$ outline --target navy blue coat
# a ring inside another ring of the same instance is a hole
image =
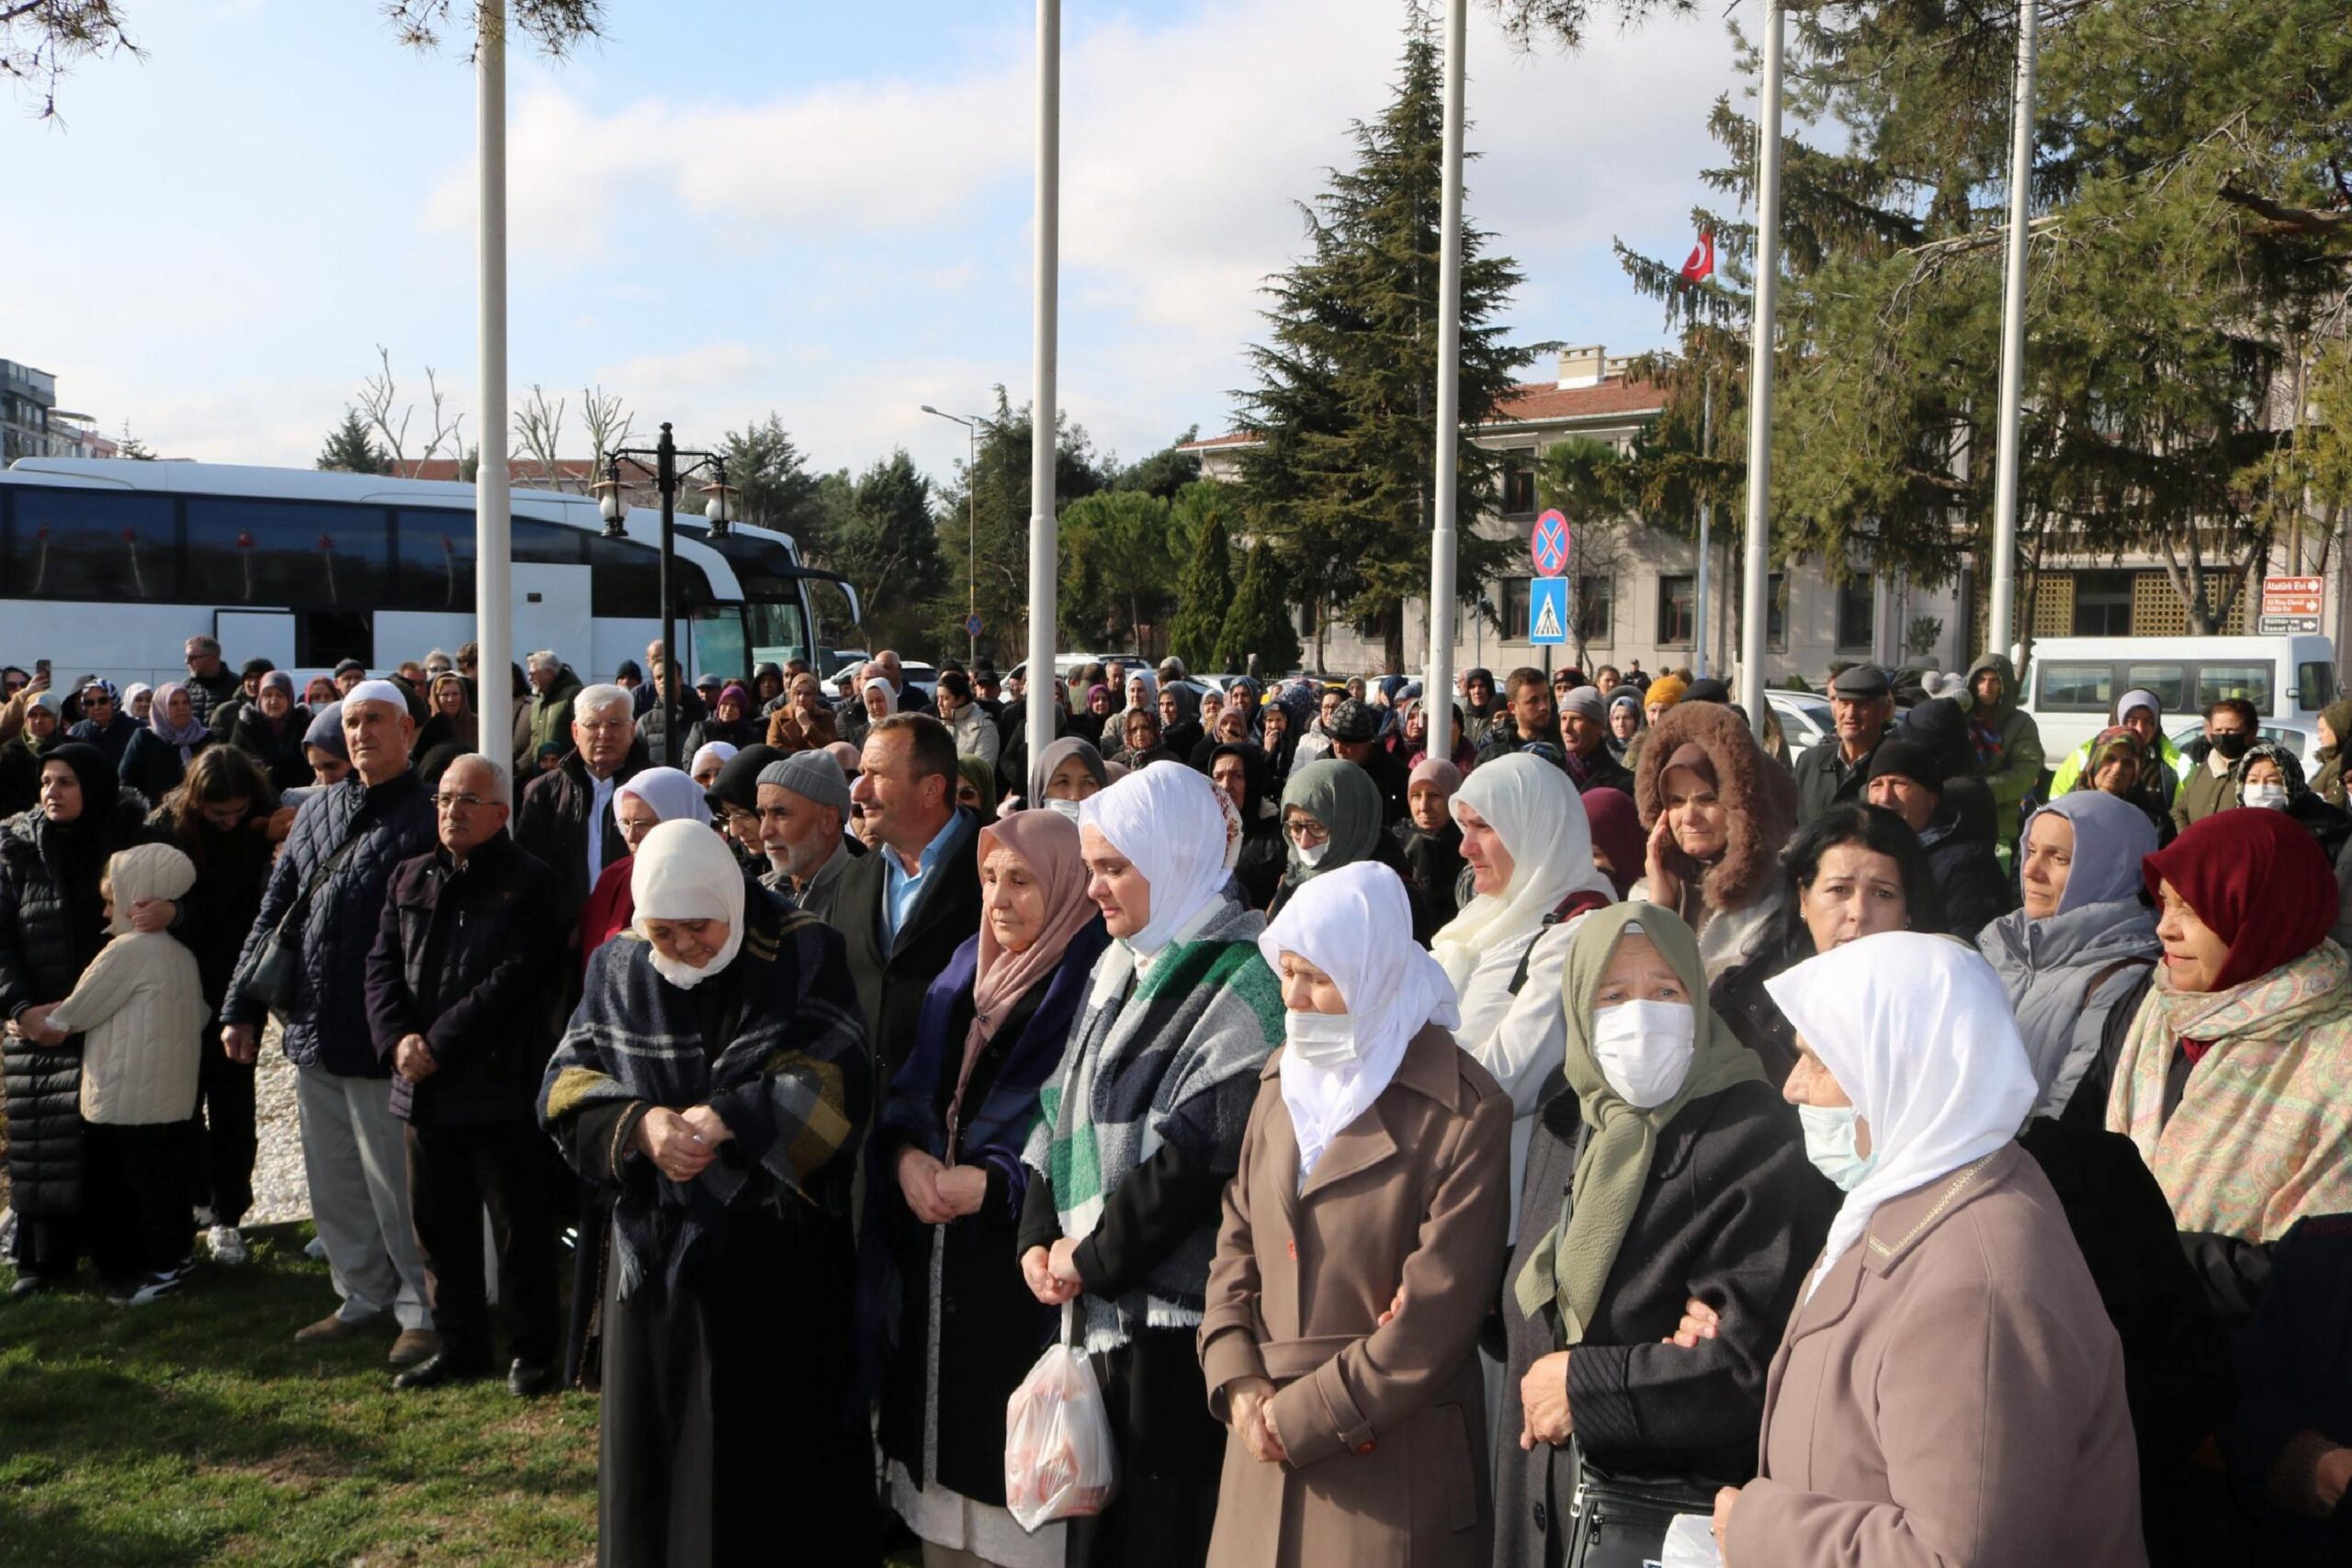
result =
[[[399,863],[431,852],[436,845],[435,819],[423,784],[413,769],[371,788],[355,775],[304,800],[269,883],[253,930],[248,933],[222,1014],[223,1024],[262,1025],[266,1009],[243,989],[264,938],[296,900],[315,871],[356,835],[363,840],[312,897],[301,930],[293,934],[301,959],[294,1005],[285,1021],[284,1050],[291,1062],[352,1077],[390,1077],[390,1068],[376,1054],[364,1000],[368,956],[378,934],[390,880]]]

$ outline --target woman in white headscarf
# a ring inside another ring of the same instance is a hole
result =
[[[899,694],[887,679],[878,675],[868,677],[862,684],[860,697],[870,722],[890,716],[899,710]]]
[[[1998,979],[1978,955],[1939,936],[1889,931],[1835,948],[1765,983],[1795,1026],[1801,1056],[1782,1092],[1800,1110],[1809,1157],[1846,1195],[1770,1373],[1758,1480],[1718,1495],[1714,1524],[1728,1568],[1808,1568],[1849,1563],[1948,1568],[2029,1563],[2136,1568],[2148,1561],[2140,1522],[2138,1470],[2119,1341],[2049,1180],[2015,1141],[2040,1092]]]
[[[1215,1517],[1224,1434],[1210,1412],[1193,1334],[1201,1320],[1223,1190],[1237,1168],[1260,1069],[1283,1034],[1280,988],[1255,944],[1265,922],[1228,895],[1226,820],[1209,780],[1182,766],[1136,771],[1080,803],[1080,840],[1089,891],[1114,941],[1097,962],[1061,1063],[1040,1094],[1042,1117],[1022,1156],[1030,1174],[1018,1244],[1023,1274],[1041,1303],[1065,1305],[1102,1381],[1118,1450],[1119,1495],[1103,1514],[1070,1521],[1068,1562],[1074,1568],[1204,1562]]]
[[[704,824],[680,819],[652,828],[634,858],[632,929],[593,954],[582,998],[546,1072],[538,1117],[582,1179],[615,1193],[601,1323],[599,1557],[602,1563],[680,1565],[738,1560],[749,1542],[790,1530],[796,1562],[849,1562],[871,1538],[870,1434],[850,1413],[853,1265],[848,1204],[856,1148],[872,1099],[863,1021],[839,933],[746,881],[725,843]]]
[[[1557,1081],[1566,1041],[1560,985],[1567,945],[1578,915],[1617,901],[1614,887],[1594,863],[1589,825],[1577,790],[1560,769],[1534,756],[1510,755],[1474,768],[1449,805],[1463,833],[1462,856],[1470,868],[1476,897],[1433,938],[1430,948],[1460,996],[1459,1044],[1496,1077],[1514,1104],[1510,1168],[1512,1239],[1516,1239],[1519,1189],[1534,1117],[1544,1096]]]
[[[632,924],[634,913],[632,894],[636,852],[660,823],[683,820],[710,825],[713,819],[703,788],[686,773],[670,766],[643,769],[616,787],[612,807],[616,828],[630,852],[611,863],[600,874],[581,914],[578,948],[583,976],[594,951]]]
[[[1453,1043],[1453,987],[1435,961],[1415,944],[1404,886],[1382,866],[1358,863],[1308,882],[1257,942],[1282,982],[1286,1044],[1262,1073],[1235,1179],[1227,1189],[1199,1348],[1212,1404],[1229,1427],[1211,1562],[1238,1568],[1393,1562],[1487,1568],[1490,1545],[1481,1382],[1474,1352],[1501,1261],[1510,1104],[1489,1075]]]

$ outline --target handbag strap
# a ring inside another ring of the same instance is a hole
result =
[[[330,877],[356,851],[364,837],[364,829],[355,832],[336,852],[316,868],[273,930],[282,938],[290,928],[298,930],[315,895]]]

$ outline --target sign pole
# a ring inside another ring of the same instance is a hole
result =
[[[480,8],[476,58],[478,99],[478,363],[481,432],[476,482],[476,682],[481,750],[496,759],[511,761],[513,734],[510,479],[508,460],[507,222],[505,129],[505,7],[503,0],[492,0]]]
[[[1057,378],[1057,321],[1060,0],[1036,0],[1037,45],[1033,404],[1026,743],[1033,759],[1056,738],[1055,705],[1059,699],[1056,648],[1057,621],[1058,555],[1056,487],[1058,423]]]
[[[1757,156],[1757,223],[1751,323],[1751,360],[1738,696],[1760,741],[1767,716],[1764,671],[1769,594],[1770,441],[1781,195],[1782,89],[1785,19],[1784,0],[1770,0],[1764,42]]]

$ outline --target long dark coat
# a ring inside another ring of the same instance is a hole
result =
[[[1794,1113],[1766,1083],[1747,1082],[1689,1102],[1660,1133],[1650,1174],[1582,1345],[1569,1348],[1569,1403],[1577,1437],[1603,1470],[1736,1484],[1755,1471],[1768,1364],[1838,1204],[1838,1192],[1808,1164]],[[1561,1092],[1543,1109],[1528,1150],[1520,1241],[1501,1296],[1508,1347],[1497,1477],[1497,1563],[1544,1568],[1567,1530],[1574,1470],[1565,1449],[1516,1447],[1524,1418],[1520,1384],[1536,1360],[1560,1348],[1549,1309],[1532,1321],[1520,1314],[1510,1285],[1570,1196],[1581,1122],[1574,1095]],[[1660,1341],[1674,1333],[1690,1296],[1705,1299],[1723,1315],[1719,1337],[1690,1350]]]

